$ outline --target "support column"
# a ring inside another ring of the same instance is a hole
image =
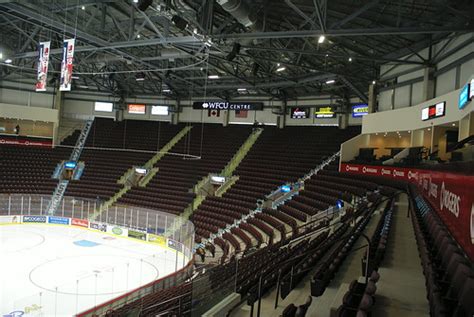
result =
[[[230,110],[224,110],[223,112],[222,110],[223,116],[223,125],[224,127],[228,126],[229,122]]]
[[[281,112],[282,113],[278,115],[278,123],[277,121],[278,128],[282,129],[286,126],[286,122],[287,104],[287,99],[285,98],[280,108]]]
[[[337,114],[338,123],[339,129],[347,129],[348,125],[349,125],[348,120],[349,122],[349,114],[345,113],[341,114]]]
[[[369,85],[368,98],[368,111],[369,113],[373,113],[376,112],[377,108],[377,106],[376,101],[377,103],[375,91],[376,91],[376,86],[375,84],[371,84]]]
[[[434,76],[435,68],[431,66],[429,66],[424,69],[423,84],[423,91],[422,100],[425,101],[434,98],[435,89],[435,85]]]
[[[181,106],[180,101],[178,98],[175,108],[174,106],[174,110],[171,114],[171,124],[176,125],[180,124],[179,123],[179,114],[181,111]]]
[[[63,92],[56,88],[56,92],[54,96],[53,106],[53,110],[54,109],[58,110],[57,115],[57,122],[53,122],[53,146],[59,145],[60,141],[59,136],[59,127],[61,122],[62,116],[63,93]]]

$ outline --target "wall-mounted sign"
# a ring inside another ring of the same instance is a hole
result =
[[[113,103],[109,102],[95,102],[94,107],[94,111],[107,112],[112,112],[113,110]]]
[[[304,108],[297,107],[293,108],[290,108],[291,118],[294,119],[307,119],[309,116],[309,108]]]
[[[470,87],[469,98],[471,101],[474,97],[474,79],[472,79],[470,83]]]
[[[469,83],[468,83],[461,89],[459,97],[458,107],[459,109],[463,109],[467,104],[469,100],[469,91],[470,93],[469,85],[470,87]]]
[[[146,106],[143,104],[128,104],[128,113],[133,114],[145,114],[146,112]]]
[[[447,104],[443,101],[436,104],[422,109],[421,119],[424,121],[441,117],[445,115],[445,104]]]
[[[315,114],[315,118],[335,118],[336,115],[335,112],[333,112],[331,107],[318,107],[320,108],[316,108]]]
[[[207,101],[205,102],[193,102],[193,109],[203,110],[263,110],[263,102],[241,102],[243,103],[235,102]]]
[[[169,112],[168,106],[163,106],[155,105],[151,107],[151,114],[154,115],[168,116]]]
[[[366,115],[369,113],[368,106],[367,104],[360,104],[352,106],[352,117],[361,117]]]

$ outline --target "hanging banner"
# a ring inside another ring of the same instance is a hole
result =
[[[50,46],[50,41],[46,42],[39,42],[39,53],[37,71],[37,79],[35,87],[37,92],[46,91],[47,80],[48,66],[49,62]]]
[[[75,39],[65,39],[63,46],[63,55],[61,68],[60,91],[70,91],[71,89],[72,80],[73,60],[74,53]]]

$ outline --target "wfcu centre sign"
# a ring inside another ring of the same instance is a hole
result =
[[[390,178],[415,184],[423,195],[429,202],[443,220],[456,240],[464,249],[470,258],[474,260],[474,176],[455,173],[451,173],[418,169],[396,167],[349,164],[342,163],[339,171],[343,172]]]
[[[204,102],[193,102],[193,109],[200,110],[263,110],[263,102],[250,102],[238,103],[222,101],[206,101]]]

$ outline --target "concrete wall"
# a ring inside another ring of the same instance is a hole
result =
[[[462,84],[468,80],[474,73],[474,34],[473,32],[446,39],[432,46],[432,59],[435,65],[434,74],[434,97],[441,96],[451,91],[461,88]],[[423,85],[424,65],[410,64],[397,65],[389,64],[385,64],[380,67],[380,81],[387,85],[379,88],[378,101],[378,111],[384,111],[413,106],[423,102]],[[420,58],[417,55],[413,54],[408,56],[403,57],[403,60],[421,62]],[[429,49],[425,48],[417,53],[425,59],[429,60]]]
[[[448,123],[457,122],[474,110],[474,103],[472,100],[462,111],[458,107],[458,102],[460,89],[459,89],[411,107],[407,107],[391,111],[386,111],[370,114],[363,118],[362,133],[376,133],[402,131],[406,131],[427,128]],[[425,121],[421,121],[421,113],[422,109],[428,106],[433,105],[442,101],[446,101],[446,113],[444,117]],[[463,81],[462,85],[466,84]]]

